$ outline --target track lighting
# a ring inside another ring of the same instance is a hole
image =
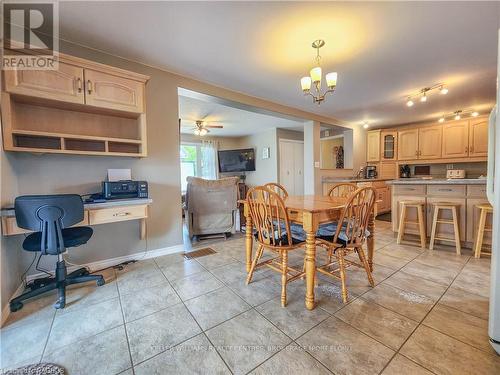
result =
[[[411,94],[407,96],[406,105],[411,108],[414,104],[413,98],[419,98],[419,101],[423,103],[428,101],[428,93],[433,91],[435,90],[439,90],[440,94],[445,95],[448,93],[448,90],[443,83],[439,83],[429,87],[425,87],[418,91],[418,92]]]
[[[473,117],[476,117],[480,114],[476,111],[475,111],[471,113],[472,118]]]
[[[365,129],[369,128],[369,124],[366,120],[363,125],[364,130]]]
[[[444,116],[443,118],[442,116],[438,121],[439,123],[443,123],[445,120]]]
[[[465,116],[475,117],[479,116],[479,112],[476,111],[471,109],[467,109],[463,110],[456,110],[456,111],[445,114],[442,115],[438,120],[439,124],[444,122],[448,119],[460,120],[461,119]]]
[[[460,120],[461,118],[460,114],[458,113],[457,112],[454,118],[456,120]]]

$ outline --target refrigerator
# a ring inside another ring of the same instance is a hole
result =
[[[489,122],[488,135],[487,192],[487,196],[490,203],[493,207],[493,219],[491,269],[490,290],[489,323],[488,331],[491,344],[497,353],[500,354],[500,117],[497,112],[500,104],[500,94],[498,82],[500,75],[500,54],[497,63],[497,70],[496,105],[490,114]],[[499,48],[497,53],[500,53],[500,31],[499,34]]]

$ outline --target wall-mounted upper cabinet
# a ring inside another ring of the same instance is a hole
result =
[[[83,87],[84,83],[84,68],[60,62],[58,70],[4,70],[5,84],[5,90],[10,93],[35,97],[41,97],[47,99],[73,103],[85,104],[85,99]]]
[[[382,130],[380,136],[381,148],[381,152],[380,157],[381,161],[393,161],[397,160],[397,131],[393,130]]]
[[[442,141],[443,149],[443,158],[460,158],[469,156],[468,150],[469,146],[469,120],[464,120],[462,121],[454,121],[448,122],[443,125],[443,143]]]
[[[440,125],[424,127],[418,129],[418,159],[437,159],[441,158],[442,154],[441,150],[442,148],[442,128]]]
[[[486,157],[488,148],[488,118],[478,118],[476,119],[471,119],[469,129],[469,156],[474,157]]]
[[[147,157],[145,98],[145,85],[149,77],[133,72],[66,55],[60,53],[58,70],[3,70],[4,84],[1,98],[3,145],[5,151],[90,155]]]
[[[414,128],[409,128],[402,130],[398,131],[398,160],[414,160],[418,159],[418,129]]]
[[[144,83],[94,70],[86,69],[84,73],[85,75],[85,90],[86,104],[98,107],[127,111],[137,112],[139,113],[143,112],[144,88]]]
[[[368,131],[367,134],[367,162],[376,162],[380,161],[380,139],[381,131],[379,130],[375,130],[373,131]]]

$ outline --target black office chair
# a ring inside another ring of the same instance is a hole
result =
[[[22,245],[24,250],[34,252],[40,251],[42,255],[58,255],[55,277],[38,279],[28,285],[30,290],[15,298],[10,301],[10,308],[11,312],[19,310],[23,307],[22,301],[55,289],[58,289],[58,299],[54,306],[57,310],[65,307],[65,290],[68,285],[92,281],[96,281],[97,286],[105,285],[105,281],[102,275],[90,275],[87,269],[81,268],[69,274],[62,254],[66,251],[66,248],[79,246],[85,244],[91,237],[94,231],[89,227],[69,227],[80,222],[84,219],[84,211],[83,202],[80,196],[75,194],[60,194],[62,195],[28,196],[22,196],[15,199],[15,212],[17,225],[21,228],[36,232],[27,236]]]

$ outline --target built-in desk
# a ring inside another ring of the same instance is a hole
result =
[[[74,226],[95,225],[132,220],[140,220],[140,238],[144,239],[146,235],[146,220],[148,216],[148,206],[152,203],[152,199],[122,199],[118,200],[111,200],[100,203],[84,203],[84,220]],[[7,208],[0,211],[2,228],[2,235],[6,236],[27,233],[30,232],[18,227],[16,222],[14,208]]]

